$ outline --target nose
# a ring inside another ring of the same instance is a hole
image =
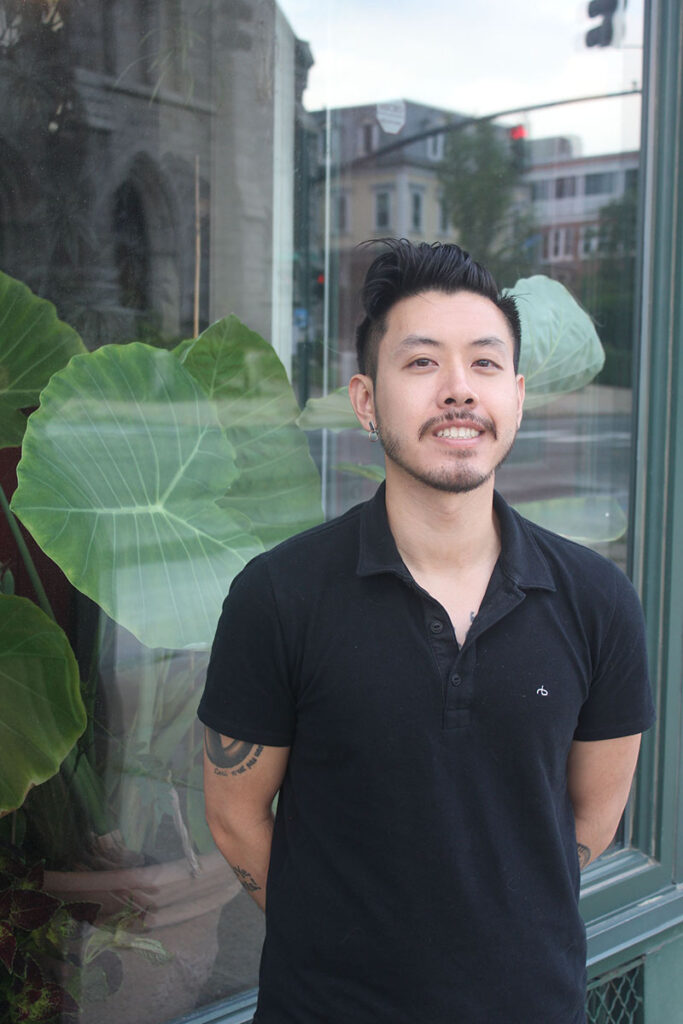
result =
[[[440,390],[439,403],[444,406],[466,407],[471,408],[477,404],[478,397],[469,374],[462,367],[451,367],[440,383]]]

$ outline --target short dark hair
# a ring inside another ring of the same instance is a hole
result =
[[[509,295],[501,295],[492,274],[456,244],[436,242],[432,243],[423,242],[415,244],[404,238],[383,238],[364,243],[369,246],[379,245],[384,248],[368,268],[361,294],[361,298],[365,317],[356,329],[356,347],[359,371],[375,380],[379,344],[386,330],[386,317],[391,308],[402,299],[430,290],[440,291],[447,294],[463,291],[468,291],[488,298],[506,318],[514,339],[513,358],[515,373],[518,369],[521,344],[521,328],[518,310],[514,298]]]

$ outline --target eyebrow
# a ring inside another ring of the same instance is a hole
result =
[[[411,334],[403,338],[397,347],[397,350],[401,351],[423,346],[441,347],[442,343],[434,339],[424,336]]]
[[[443,343],[437,340],[421,335],[409,334],[397,345],[397,351],[403,351],[423,346],[436,347],[442,347]],[[507,352],[509,345],[499,337],[491,335],[476,339],[469,343],[472,347],[487,347],[491,346],[501,348]]]
[[[470,343],[474,346],[483,347],[491,346],[502,348],[506,351],[508,350],[508,344],[504,341],[496,336],[488,336],[475,340]]]

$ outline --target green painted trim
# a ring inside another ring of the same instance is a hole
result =
[[[683,1005],[683,972],[679,969],[683,958],[683,941],[680,933],[645,957],[643,975],[644,1019],[650,1024],[674,1024],[681,1019],[681,1009]]]
[[[632,496],[632,572],[645,609],[653,684],[658,708],[658,724],[644,738],[632,815],[627,818],[633,850],[608,858],[585,876],[582,910],[589,924],[591,957],[604,968],[605,959],[614,959],[620,950],[631,958],[639,941],[647,945],[648,938],[678,924],[680,912],[678,891],[671,886],[683,879],[683,818],[681,808],[683,710],[681,630],[683,619],[683,547],[678,540],[677,525],[683,521],[683,417],[678,409],[683,391],[683,57],[683,0],[651,0],[646,11],[642,149],[640,336],[637,376],[636,449]]]
[[[647,953],[669,941],[683,928],[683,887],[679,886],[657,895],[622,908],[613,914],[594,922],[587,928],[588,948],[587,962],[589,977],[593,977]]]
[[[643,316],[638,408],[638,468],[635,481],[634,536],[640,540],[634,561],[634,579],[640,588],[648,626],[648,640],[659,714],[657,728],[646,738],[638,784],[634,833],[635,844],[656,857],[673,882],[682,879],[680,802],[682,695],[683,664],[680,631],[683,614],[683,549],[677,538],[677,524],[683,521],[683,466],[678,456],[683,449],[683,423],[677,410],[683,390],[681,285],[683,280],[683,204],[681,170],[683,155],[683,56],[683,8],[681,0],[652,0],[648,12],[650,46],[644,102],[644,149]]]
[[[630,849],[600,859],[583,875],[580,907],[584,920],[588,923],[607,916],[622,907],[650,897],[652,893],[664,890],[670,885],[670,873],[659,863],[654,861],[641,851]]]

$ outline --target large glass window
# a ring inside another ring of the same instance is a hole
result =
[[[623,32],[611,47],[575,48],[588,24],[573,5],[549,5],[541,22],[532,0],[509,5],[434,1],[402,5],[282,0],[268,5],[207,0],[132,0],[89,4],[0,2],[0,385],[0,482],[17,509],[3,518],[0,584],[57,622],[61,681],[54,731],[44,731],[34,698],[19,700],[30,670],[18,667],[10,704],[25,738],[12,762],[2,835],[20,849],[27,871],[48,869],[40,885],[61,898],[100,904],[99,916],[66,930],[45,974],[70,990],[89,1021],[165,1024],[183,1013],[248,992],[257,982],[263,918],[216,852],[204,821],[201,785],[202,736],[194,716],[220,600],[237,570],[252,554],[371,495],[383,470],[339,392],[355,369],[354,332],[369,237],[389,234],[459,242],[519,296],[524,318],[547,317],[522,354],[528,395],[522,432],[496,483],[507,499],[533,520],[593,547],[630,572],[641,550],[633,528],[638,296],[643,9],[636,0],[623,11]],[[587,879],[588,915],[608,914],[623,901],[628,871],[645,893],[655,855],[645,793],[631,805],[612,849]],[[23,604],[17,613],[33,644],[41,628]],[[42,752],[35,769],[28,740]]]

